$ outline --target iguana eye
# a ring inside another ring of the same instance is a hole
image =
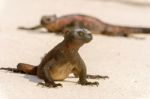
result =
[[[52,20],[49,18],[45,19],[49,22]]]
[[[77,33],[81,36],[83,36],[85,34],[82,32]]]

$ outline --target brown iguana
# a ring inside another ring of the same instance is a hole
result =
[[[41,19],[41,23],[38,25],[30,28],[24,27],[19,27],[19,29],[31,30],[40,29],[38,28],[43,28],[47,29],[48,32],[55,32],[57,34],[63,34],[65,30],[65,29],[72,28],[86,28],[92,32],[92,33],[96,34],[100,34],[112,36],[119,36],[128,37],[133,36],[130,34],[137,33],[150,33],[150,28],[135,27],[119,26],[106,23],[102,21],[97,18],[91,16],[79,14],[70,14],[72,15],[67,15],[60,17],[55,16],[57,15],[43,16]]]
[[[82,85],[97,85],[97,87],[99,83],[97,82],[91,82],[87,81],[87,78],[108,78],[108,76],[92,75],[87,75],[86,65],[80,56],[78,52],[79,48],[84,44],[89,42],[93,39],[92,38],[91,32],[90,32],[86,29],[77,29],[73,30],[70,30],[66,31],[64,38],[64,40],[55,47],[45,55],[41,62],[38,66],[35,66],[23,63],[19,63],[17,66],[17,68],[0,68],[1,70],[5,70],[12,71],[18,73],[23,73],[33,75],[37,75],[37,76],[45,81],[45,83],[38,83],[41,85],[49,87],[53,87],[62,86],[60,83],[56,83],[53,81],[59,81],[63,80],[69,76],[69,74],[73,73],[76,76],[74,77],[79,77],[79,81],[78,83]]]

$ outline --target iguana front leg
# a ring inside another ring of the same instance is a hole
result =
[[[49,72],[50,72],[50,67],[54,66],[55,65],[55,61],[52,60],[48,62],[43,68],[44,73],[45,77],[44,79],[45,83],[38,83],[38,85],[40,85],[45,86],[50,88],[54,87],[63,86],[59,83],[56,84],[52,78]]]

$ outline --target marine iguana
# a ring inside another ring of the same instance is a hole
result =
[[[128,37],[132,37],[132,34],[139,33],[150,33],[150,28],[136,27],[132,27],[122,26],[114,25],[106,23],[95,17],[86,15],[78,14],[71,14],[69,15],[62,16],[60,17],[55,16],[57,15],[52,15],[42,16],[41,21],[39,25],[28,28],[26,27],[19,27],[19,29],[30,30],[35,30],[40,28],[44,28],[47,29],[48,32],[53,32],[57,34],[63,34],[65,29],[72,28],[86,28],[92,32],[92,33],[96,34],[100,34],[112,36],[119,36]]]
[[[87,72],[86,66],[83,60],[79,54],[78,51],[81,46],[91,41],[92,40],[92,36],[90,31],[86,29],[77,28],[79,29],[70,30],[66,31],[65,35],[64,36],[64,40],[47,53],[44,57],[41,62],[38,66],[35,66],[24,63],[19,63],[17,66],[17,68],[0,68],[0,70],[6,70],[18,73],[23,73],[37,76],[45,81],[45,83],[40,83],[38,84],[43,86],[50,87],[54,87],[63,86],[59,83],[55,83],[55,81],[61,81],[68,77],[69,75],[70,74],[72,73],[76,76],[74,77],[79,77],[79,79],[78,83],[82,85],[97,85],[98,87],[99,83],[97,82],[91,82],[87,81],[87,78],[94,78],[92,79],[99,78],[104,78],[102,79],[108,78],[108,76],[92,75],[88,75]]]

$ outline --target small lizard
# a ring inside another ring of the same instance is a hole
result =
[[[83,60],[79,54],[78,51],[81,46],[91,41],[92,39],[92,37],[91,32],[86,29],[81,29],[81,28],[79,29],[69,30],[65,32],[64,40],[51,50],[47,53],[38,66],[35,66],[23,63],[19,63],[17,66],[17,68],[0,68],[0,70],[5,70],[12,71],[18,73],[23,73],[37,76],[45,81],[45,83],[40,83],[38,84],[43,86],[50,87],[54,87],[63,86],[59,83],[55,83],[55,81],[61,81],[65,79],[72,73],[76,76],[74,77],[79,77],[79,79],[78,83],[82,85],[97,85],[97,87],[99,83],[97,82],[91,82],[87,81],[87,78],[94,78],[92,79],[99,78],[104,78],[102,79],[108,78],[108,76],[92,75],[88,75],[87,72],[86,66]]]

